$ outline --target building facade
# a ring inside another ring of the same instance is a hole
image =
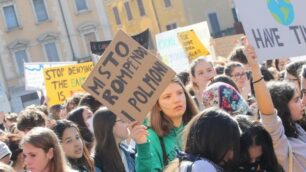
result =
[[[155,35],[158,33],[169,30],[174,29],[180,26],[185,26],[187,23],[183,6],[182,0],[105,0],[105,5],[106,11],[113,33],[115,33],[120,29],[121,29],[131,35],[134,35],[143,31],[149,28],[150,32],[150,37],[149,48],[154,49],[155,47]]]
[[[80,61],[88,59],[91,57],[89,42],[103,40],[111,39],[113,34],[110,27],[106,14],[104,8],[103,0],[10,0],[0,0],[0,6],[1,10],[0,19],[0,60],[3,71],[2,87],[11,103],[11,110],[17,112],[21,110],[27,105],[38,102],[38,96],[36,91],[26,91],[24,84],[24,62],[38,62],[73,61]]]
[[[197,23],[203,21],[207,21],[209,25],[210,32],[213,37],[220,37],[222,36],[234,34],[236,32],[234,26],[238,21],[238,20],[234,6],[233,1],[231,0],[223,0],[213,1],[209,0],[193,1],[184,0],[184,6],[188,23],[188,24],[192,24]]]

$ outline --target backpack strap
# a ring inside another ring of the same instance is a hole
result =
[[[164,166],[168,165],[168,157],[166,151],[164,142],[163,138],[159,136],[159,138],[162,150],[163,160]]]

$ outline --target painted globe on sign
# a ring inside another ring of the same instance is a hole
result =
[[[289,25],[293,22],[294,18],[294,10],[292,5],[290,1],[291,0],[266,0],[268,7],[274,19],[279,23],[283,25]]]

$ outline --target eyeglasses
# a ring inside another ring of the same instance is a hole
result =
[[[240,73],[237,73],[234,75],[231,76],[235,78],[240,78],[245,76],[247,74],[244,72]]]

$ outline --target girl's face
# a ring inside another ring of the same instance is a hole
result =
[[[247,80],[246,73],[243,67],[234,67],[232,73],[231,72],[231,77],[234,81],[238,87],[239,89],[243,88],[244,85]]]
[[[113,132],[116,138],[118,138],[122,140],[124,140],[128,138],[130,133],[128,128],[128,124],[127,124],[122,120],[118,117],[117,116],[115,124],[113,128]]]
[[[295,121],[302,119],[304,112],[302,102],[302,100],[301,100],[299,95],[297,91],[295,91],[295,93],[292,99],[290,101],[289,100],[288,107],[290,111],[292,120]]]
[[[87,124],[88,119],[90,119],[93,115],[93,113],[87,108],[85,108],[82,115],[83,115],[83,119],[85,123],[87,126],[88,128],[89,126],[88,122]]]
[[[249,147],[248,150],[249,155],[251,162],[255,162],[257,158],[261,156],[262,154],[262,146],[260,145],[253,145]]]
[[[164,114],[171,119],[182,118],[182,117],[186,110],[186,97],[183,88],[177,83],[171,82],[168,86],[163,92],[159,98],[158,100],[158,104],[161,111],[163,111]]]
[[[66,128],[64,132],[62,137],[61,144],[65,153],[66,157],[68,157],[74,159],[78,159],[82,157],[83,155],[83,143],[79,133],[76,128],[72,127],[70,128]]]
[[[195,67],[195,73],[193,78],[193,82],[197,84],[200,88],[206,87],[207,83],[216,75],[216,72],[211,64],[205,61],[200,61]]]
[[[287,59],[280,59],[279,62],[278,66],[280,70],[281,71],[285,69],[286,65],[287,64],[291,61],[290,60],[286,58]]]
[[[37,172],[48,171],[49,169],[48,165],[50,160],[53,158],[53,148],[50,148],[46,153],[43,149],[39,148],[36,147],[31,144],[27,143],[26,142],[23,146],[24,162],[28,170],[32,172]]]

